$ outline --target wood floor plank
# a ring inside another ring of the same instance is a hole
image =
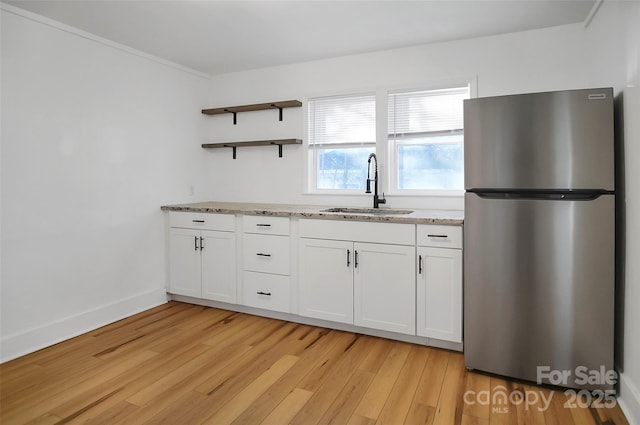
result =
[[[465,375],[464,392],[469,394],[469,403],[465,402],[463,408],[463,415],[489,420],[491,405],[490,401],[491,387],[490,377],[482,374],[471,372],[467,372]]]
[[[25,402],[21,400],[21,408],[13,410],[13,415],[8,415],[6,420],[13,420],[19,422],[24,422],[44,414],[50,412],[62,418],[68,416],[68,413],[58,411],[60,406],[74,399],[81,398],[80,405],[85,406],[91,403],[86,403],[86,393],[91,389],[104,380],[109,380],[130,370],[136,368],[156,355],[155,353],[147,351],[142,351],[132,356],[127,363],[122,363],[103,370],[99,373],[93,375],[82,381],[76,382],[71,385],[59,386],[53,395],[42,399],[40,397],[41,392],[37,392],[38,396],[29,398],[29,400]],[[3,402],[3,408],[7,407],[11,408],[14,404],[7,405]],[[101,393],[100,398],[106,395]]]
[[[515,404],[516,404],[515,409],[517,412],[517,424],[545,423],[544,413],[538,410],[535,405],[532,405],[528,403],[532,397],[527,395],[528,390],[537,393],[537,389],[520,383],[516,383],[512,385],[512,394],[516,395],[509,400],[513,399]],[[579,425],[583,425],[580,421]]]
[[[146,404],[135,411],[130,413],[130,417],[127,417],[127,423],[144,423],[150,420],[161,412],[173,406],[180,406],[185,400],[185,393],[187,398],[192,396],[193,389],[201,383],[206,381],[218,371],[223,369],[233,362],[235,357],[240,356],[253,347],[237,344],[221,350],[199,369],[191,375],[183,377],[182,381],[174,384],[170,387],[166,388]],[[91,416],[102,415],[105,410],[111,408],[110,403],[105,403],[91,412]],[[112,402],[118,400],[114,398]]]
[[[576,400],[576,406],[569,408],[571,415],[573,419],[573,423],[577,425],[599,425],[597,421],[597,413],[595,416],[593,411],[589,408],[581,408],[580,399],[579,397],[577,402]]]
[[[274,320],[267,321],[276,327],[260,329],[266,334],[249,336],[245,342],[257,344],[248,352],[238,358],[226,368],[211,376],[209,380],[195,388],[195,391],[207,396],[182,414],[178,414],[169,407],[158,413],[150,422],[174,421],[174,423],[194,423],[198,417],[208,417],[212,415],[232,399],[261,374],[268,370],[276,360],[286,354],[296,354],[306,343],[297,336],[295,331],[306,329],[300,325]]]
[[[350,417],[349,423],[348,421],[347,425],[371,425],[375,424],[375,420],[373,419],[358,415],[355,414]]]
[[[490,377],[490,391],[491,399],[489,421],[491,425],[508,425],[517,423],[517,411],[515,406],[510,403],[509,398],[513,389],[510,382],[500,378],[494,377]],[[572,422],[567,422],[568,425]]]
[[[376,424],[383,424],[404,423],[408,413],[428,359],[430,352],[428,347],[413,345],[398,377],[393,386],[389,396],[377,420]]]
[[[299,354],[300,360],[280,379],[252,404],[251,409],[247,409],[241,416],[236,419],[235,424],[256,424],[262,422],[289,394],[293,388],[298,389],[297,385],[301,379],[315,369],[322,367],[326,354],[336,347],[342,347],[341,341],[346,341],[345,347],[353,337],[346,333],[337,331],[331,331],[317,327],[314,332],[306,336],[304,340],[307,344],[304,350]]]
[[[132,414],[139,410],[139,407],[125,401],[121,401],[100,414],[88,418],[86,417],[83,418],[77,417],[78,421],[74,420],[70,421],[69,424],[80,423],[95,425],[119,424],[128,422],[127,418]]]
[[[411,349],[411,344],[398,344],[394,346],[376,375],[369,389],[356,409],[355,414],[377,420],[378,417],[397,379]]]
[[[467,414],[463,413],[462,416],[461,421],[461,425],[489,425],[489,419],[487,418],[480,418]]]
[[[406,425],[428,425],[432,424],[435,416],[436,411],[436,407],[425,405],[421,403],[415,401],[415,397],[412,403],[407,416],[404,423]]]
[[[335,364],[338,364],[342,356],[359,340],[360,336],[347,333],[337,333],[338,342],[330,351],[326,353],[319,367],[316,368],[308,374],[298,383],[297,387],[313,392],[317,391],[318,389],[326,379],[326,378],[331,372]]]
[[[290,355],[285,355],[279,359],[266,371],[253,381],[227,403],[213,415],[203,422],[203,424],[220,425],[229,425],[245,410],[250,406],[252,402],[262,394],[297,362],[300,358]]]
[[[365,336],[357,338],[352,345],[348,346],[335,364],[328,373],[324,375],[324,379],[304,407],[291,421],[291,425],[306,425],[318,423],[336,400],[336,399],[356,371],[358,365],[375,344],[377,338]]]
[[[464,403],[463,399],[464,387],[464,377],[465,373],[463,357],[461,353],[451,353],[449,359],[437,408],[433,423],[435,425],[445,425],[461,423]]]
[[[293,417],[295,416],[311,397],[314,393],[298,388],[294,388],[284,399],[263,421],[259,422],[262,425],[277,425],[288,424]],[[252,422],[243,422],[247,424]]]
[[[449,359],[450,352],[440,349],[431,348],[429,354],[423,375],[414,398],[414,403],[421,404],[426,406],[437,407]]]
[[[61,418],[58,417],[49,413],[47,413],[42,416],[36,418],[32,420],[25,423],[25,425],[51,425],[60,423],[61,419]]]
[[[347,422],[368,388],[375,375],[373,372],[357,369],[334,399],[334,400],[317,423],[318,425],[337,424],[343,424]]]
[[[368,425],[375,424],[464,424],[495,425],[524,423],[538,425],[629,425],[619,406],[569,409],[564,405],[567,399],[562,390],[543,388],[467,372],[460,353],[216,309],[176,302],[163,305],[28,355],[0,365],[0,424],[5,425],[45,424],[200,424],[204,422],[242,425],[291,423],[295,425],[332,424]],[[502,400],[518,389],[553,395],[549,407],[539,399],[529,407]],[[491,405],[466,405],[463,393],[485,391],[489,382]]]

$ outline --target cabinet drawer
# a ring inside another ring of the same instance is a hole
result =
[[[268,274],[244,271],[244,304],[248,306],[283,312],[290,312],[290,278],[286,276]]]
[[[283,236],[257,235],[253,234],[244,234],[244,240],[243,256],[244,262],[244,270],[271,273],[285,275],[290,275],[290,241],[289,237]]]
[[[462,226],[431,225],[417,225],[417,246],[424,246],[450,248],[462,248]]]
[[[235,231],[235,216],[230,214],[217,214],[201,213],[179,212],[169,212],[169,221],[170,227],[179,228],[185,228],[211,230],[226,231]]]
[[[246,233],[280,235],[288,236],[290,234],[289,225],[289,217],[256,216],[246,215],[243,218],[243,231]]]

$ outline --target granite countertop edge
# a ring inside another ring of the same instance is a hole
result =
[[[428,210],[412,209],[412,214],[388,214],[380,215],[373,213],[338,213],[321,211],[331,207],[325,206],[274,204],[232,203],[220,202],[201,202],[201,203],[167,205],[161,206],[161,211],[232,214],[261,215],[279,217],[296,217],[339,220],[368,221],[397,223],[422,224],[463,225],[464,221],[463,211],[454,210]]]

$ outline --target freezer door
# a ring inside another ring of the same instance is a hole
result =
[[[571,370],[571,376],[566,386],[592,389],[610,389],[611,385],[604,384],[582,385],[576,382],[576,367],[585,366],[590,370],[613,370],[614,301],[614,195],[603,195],[592,201],[484,199],[473,193],[466,193],[465,199],[464,252],[464,354],[466,367],[537,382],[537,366],[547,366],[552,370]]]
[[[614,190],[613,90],[608,88],[517,95],[464,100],[465,188],[556,189],[595,189]]]

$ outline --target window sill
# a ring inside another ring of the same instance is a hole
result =
[[[384,194],[393,197],[444,197],[463,198],[465,191],[463,190],[399,190]]]
[[[405,190],[403,191],[385,192],[379,191],[380,196],[382,196],[383,192],[385,197],[427,197],[440,198],[444,197],[451,198],[463,198],[465,191],[463,190]],[[360,196],[366,198],[372,197],[374,195],[364,193],[364,190],[316,190],[314,191],[306,191],[301,194],[304,196],[316,196],[320,195],[331,196]]]

